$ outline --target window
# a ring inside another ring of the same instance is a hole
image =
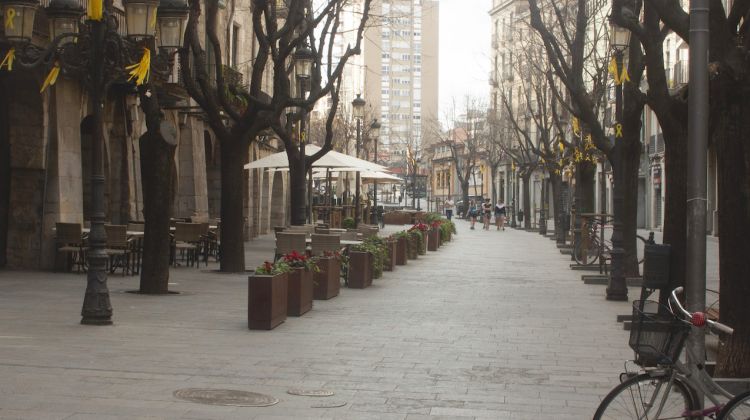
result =
[[[239,43],[240,35],[239,36],[240,29],[239,25],[233,23],[232,33],[231,56],[231,61],[230,66],[236,69],[239,63],[238,60]]]

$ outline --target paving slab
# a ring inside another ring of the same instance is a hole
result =
[[[520,230],[468,230],[468,222],[459,220],[454,241],[386,274],[365,291],[342,288],[340,296],[328,301],[315,301],[312,311],[300,318],[291,318],[271,332],[247,330],[247,275],[216,273],[216,262],[200,268],[179,267],[171,270],[171,288],[182,294],[167,296],[145,296],[126,293],[138,287],[138,277],[110,276],[109,282],[115,325],[106,327],[79,325],[86,276],[78,274],[0,271],[0,419],[126,419],[139,418],[180,419],[415,419],[432,418],[481,419],[534,419],[589,418],[607,391],[617,384],[623,361],[633,356],[627,346],[628,333],[615,321],[616,314],[629,312],[629,303],[605,301],[605,288],[584,285],[552,242]],[[203,405],[177,399],[173,392],[186,388],[229,389],[267,394],[280,400],[271,407],[240,407]],[[273,237],[265,236],[247,243],[247,265],[249,269],[273,257]],[[336,393],[331,397],[305,397],[286,394],[290,388],[325,389]],[[325,401],[343,403],[342,407],[311,408]],[[404,227],[387,225],[385,232],[394,232]]]

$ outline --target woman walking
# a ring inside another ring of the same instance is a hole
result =
[[[500,200],[495,206],[494,212],[495,216],[495,221],[498,232],[500,229],[505,230],[504,225],[506,217],[506,209],[505,204]]]
[[[492,206],[490,202],[490,198],[486,198],[484,202],[482,205],[483,217],[484,227],[483,225],[484,230],[489,230],[490,223],[492,212]]]
[[[477,208],[476,204],[474,200],[470,200],[467,214],[468,214],[470,221],[470,229],[473,230],[475,229],[474,224],[475,226],[477,215]]]

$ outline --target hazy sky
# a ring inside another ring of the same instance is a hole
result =
[[[452,107],[454,97],[459,105],[467,95],[479,97],[486,101],[490,87],[488,83],[490,64],[490,34],[491,26],[488,12],[491,7],[491,0],[440,0],[440,12],[439,82],[439,116],[442,121],[447,111]]]

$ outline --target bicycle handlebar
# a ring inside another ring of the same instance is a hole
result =
[[[670,301],[678,308],[679,312],[691,322],[691,324],[697,327],[704,327],[706,324],[710,327],[729,335],[733,335],[733,328],[721,323],[707,319],[705,313],[699,312],[691,313],[684,308],[677,297],[677,294],[681,294],[683,292],[684,288],[680,286],[673,290],[670,297]]]

